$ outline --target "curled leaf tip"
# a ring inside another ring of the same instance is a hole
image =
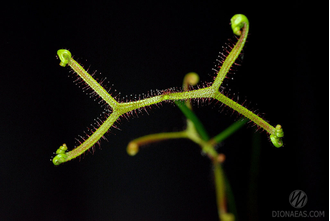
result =
[[[234,34],[238,35],[239,36],[240,36],[242,32],[241,31],[242,27],[243,29],[244,24],[248,24],[249,22],[246,16],[242,14],[238,14],[234,15],[231,19],[231,26]]]
[[[187,83],[188,84],[192,86],[196,85],[199,81],[199,76],[198,74],[194,72],[189,72],[191,73],[186,74],[184,79]]]
[[[277,125],[275,128],[275,130],[274,134],[271,134],[270,137],[271,141],[275,147],[279,148],[279,147],[283,146],[282,136],[283,137],[284,137],[284,133],[282,128],[281,125]]]
[[[139,149],[139,147],[137,143],[135,142],[130,142],[127,147],[127,152],[130,156],[134,156],[138,153]]]
[[[61,49],[57,51],[57,54],[60,60],[60,64],[59,65],[63,67],[65,67],[69,62],[71,58],[71,52],[65,49]]]
[[[67,148],[66,144],[64,144],[58,148],[56,152],[57,155],[52,159],[54,160],[52,160],[54,165],[56,165],[56,166],[61,164],[62,163],[66,162],[68,157],[66,153],[67,149]]]

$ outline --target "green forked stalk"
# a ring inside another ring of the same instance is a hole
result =
[[[216,78],[211,86],[194,90],[178,92],[174,92],[171,90],[165,90],[157,96],[150,97],[135,101],[127,102],[118,102],[86,71],[72,58],[71,54],[68,50],[62,49],[58,50],[58,56],[61,61],[60,65],[64,67],[68,64],[85,83],[111,107],[112,111],[108,118],[85,140],[73,150],[66,152],[67,148],[65,144],[59,148],[56,155],[53,159],[53,163],[56,165],[66,162],[79,156],[90,148],[101,139],[104,134],[111,128],[118,118],[127,113],[166,101],[176,101],[194,99],[207,99],[211,98],[223,103],[244,116],[266,131],[270,134],[270,138],[275,147],[279,147],[283,145],[282,138],[284,135],[283,131],[280,125],[274,127],[257,115],[243,106],[232,100],[219,92],[219,88],[231,67],[239,55],[244,46],[248,34],[249,26],[248,18],[241,14],[237,14],[231,20],[231,24],[234,34],[240,36],[236,44],[226,58],[217,74]]]

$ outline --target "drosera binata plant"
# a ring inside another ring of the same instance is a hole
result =
[[[61,152],[53,158],[53,163],[56,165],[69,161],[79,156],[96,144],[121,116],[128,115],[133,112],[136,113],[142,110],[146,110],[147,107],[163,102],[176,101],[194,99],[214,99],[228,106],[253,122],[259,127],[266,131],[270,135],[270,139],[274,146],[279,147],[283,146],[282,139],[284,135],[281,125],[273,126],[253,112],[242,105],[229,98],[224,94],[219,91],[220,87],[243,48],[249,31],[249,23],[247,17],[241,14],[237,14],[231,18],[231,26],[234,34],[240,36],[236,44],[228,54],[218,71],[213,83],[207,83],[205,87],[193,90],[177,91],[170,89],[155,92],[149,97],[138,100],[126,102],[119,102],[113,97],[80,65],[73,59],[70,51],[61,48],[57,53],[62,67],[69,65],[74,72],[92,89],[92,94],[97,95],[110,106],[111,110],[107,119],[87,138],[78,146],[74,149],[64,153],[65,145],[60,147]]]
[[[79,77],[78,78],[86,89],[90,90],[91,96],[98,96],[108,107],[106,113],[108,113],[107,118],[103,121],[98,121],[94,129],[90,129],[90,134],[84,139],[80,143],[77,147],[69,151],[65,143],[56,151],[56,155],[52,160],[55,166],[71,160],[81,155],[92,148],[105,134],[112,127],[116,127],[114,123],[123,117],[127,118],[133,114],[137,114],[142,111],[146,111],[150,106],[159,104],[165,102],[174,102],[182,111],[187,118],[187,127],[185,131],[149,135],[137,139],[130,142],[127,148],[127,152],[131,155],[135,155],[138,151],[140,146],[146,143],[158,141],[165,139],[182,138],[190,139],[201,146],[202,150],[209,156],[213,163],[215,180],[216,185],[219,214],[221,220],[232,220],[231,215],[227,212],[224,194],[225,194],[225,181],[221,166],[224,157],[215,150],[215,145],[230,135],[243,125],[246,121],[250,121],[269,134],[270,140],[276,148],[283,145],[282,138],[284,135],[281,125],[273,126],[257,114],[226,96],[221,90],[221,86],[240,54],[245,44],[249,30],[249,22],[246,16],[238,14],[231,18],[231,27],[234,33],[238,38],[237,43],[226,52],[226,55],[221,57],[219,66],[216,71],[216,75],[213,82],[196,85],[198,81],[198,74],[190,73],[185,77],[182,90],[170,88],[165,90],[150,91],[146,97],[128,101],[123,101],[112,95],[98,82],[79,64],[73,59],[70,51],[63,49],[58,50],[57,54],[60,60],[60,66],[64,67],[68,65]],[[207,99],[212,99],[225,105],[242,115],[244,119],[236,122],[226,130],[213,138],[210,139],[203,126],[191,109],[191,100],[204,100]]]

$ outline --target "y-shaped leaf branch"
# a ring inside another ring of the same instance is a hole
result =
[[[58,55],[61,61],[59,65],[64,66],[69,65],[73,71],[77,73],[82,80],[111,107],[112,111],[107,119],[85,140],[77,147],[70,151],[66,152],[66,145],[59,147],[60,151],[53,159],[53,163],[56,165],[69,161],[79,156],[94,145],[113,125],[119,117],[133,111],[166,101],[173,101],[193,99],[213,98],[233,109],[252,121],[257,125],[268,132],[270,135],[271,140],[276,147],[282,146],[283,131],[280,125],[274,127],[254,113],[236,102],[227,97],[218,90],[231,67],[240,53],[245,43],[248,34],[249,26],[248,20],[244,15],[238,14],[231,19],[231,23],[234,34],[240,36],[235,46],[226,58],[217,74],[215,79],[211,86],[194,90],[188,91],[175,92],[171,89],[165,90],[155,96],[135,101],[127,102],[119,102],[114,98],[91,76],[71,57],[71,53],[67,50],[62,49],[58,51]]]

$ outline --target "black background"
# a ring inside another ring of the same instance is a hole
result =
[[[312,211],[324,211],[328,218],[328,74],[328,22],[325,13],[320,12],[326,6],[305,4],[300,1],[292,2],[182,1],[161,1],[53,2],[46,1],[37,3],[19,3],[4,5],[1,22],[1,103],[0,206],[1,220],[218,220],[210,162],[193,142],[182,140],[167,141],[144,148],[134,157],[127,156],[126,145],[130,140],[151,133],[182,130],[185,126],[183,115],[175,106],[165,103],[161,109],[154,108],[149,116],[145,114],[119,124],[121,131],[113,130],[107,135],[109,142],[104,141],[94,154],[87,154],[81,161],[77,159],[56,167],[49,160],[58,147],[65,142],[71,150],[75,140],[102,112],[102,108],[71,82],[76,78],[67,77],[70,69],[59,67],[55,52],[61,48],[69,49],[80,63],[108,79],[109,83],[124,95],[144,93],[151,89],[163,89],[175,86],[180,88],[184,74],[193,71],[199,73],[202,81],[211,81],[213,72],[212,68],[221,47],[233,37],[229,23],[234,14],[241,13],[246,15],[250,22],[250,32],[244,53],[244,59],[233,80],[228,83],[228,88],[250,103],[250,107],[266,113],[266,118],[272,125],[281,124],[285,132],[285,147],[277,149],[271,145],[265,133],[261,133],[261,145],[259,165],[255,175],[251,175],[252,138],[255,130],[245,126],[221,145],[218,151],[226,153],[224,169],[232,186],[240,220],[268,220],[272,218],[272,211],[296,211],[288,202],[289,193],[297,189],[305,191],[308,197],[308,204],[301,210]],[[225,111],[220,114],[216,105],[194,107],[196,112],[211,135],[215,135],[236,120]]]

